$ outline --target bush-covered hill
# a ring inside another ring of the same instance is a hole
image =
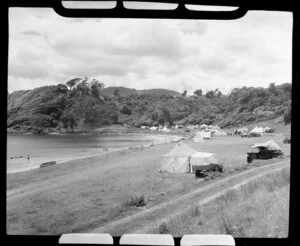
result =
[[[121,87],[108,87],[106,90],[104,84],[94,79],[82,78],[75,78],[64,84],[40,87],[32,90],[16,91],[8,95],[7,129],[14,131],[22,130],[40,133],[47,128],[67,128],[72,130],[77,127],[87,125],[96,127],[114,124],[125,124],[137,127],[142,125],[177,124],[217,124],[223,127],[236,126],[283,116],[286,123],[290,123],[291,97],[291,83],[286,83],[276,86],[272,83],[266,88],[243,87],[233,89],[228,95],[224,95],[219,90],[209,91],[202,95],[201,89],[197,90],[193,96],[189,96],[166,90],[155,89],[151,90],[138,90]]]
[[[103,89],[102,94],[104,96],[113,96],[115,92],[116,93],[117,93],[121,96],[128,96],[136,94],[140,95],[142,94],[146,94],[165,95],[178,96],[181,94],[179,93],[171,90],[161,89],[157,89],[139,90],[122,87],[108,87]]]

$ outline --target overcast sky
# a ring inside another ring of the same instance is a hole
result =
[[[226,21],[183,20],[117,19],[83,19],[63,18],[50,9],[10,8],[9,13],[9,64],[8,91],[30,89],[42,86],[63,83],[75,77],[85,77],[95,78],[103,82],[107,86],[122,86],[139,89],[160,88],[170,89],[182,92],[186,89],[190,95],[197,89],[208,90],[217,88],[226,93],[235,87],[248,86],[261,86],[266,87],[272,82],[278,84],[291,81],[292,14],[276,12],[249,12],[242,19]]]

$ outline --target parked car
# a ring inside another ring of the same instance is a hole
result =
[[[248,135],[250,134],[245,132],[243,133],[242,133],[239,135],[243,138],[246,137],[250,137]]]
[[[291,143],[291,138],[289,137],[285,137],[283,141],[283,143],[289,143],[287,144]]]
[[[261,137],[261,134],[259,133],[253,132],[251,132],[247,134],[247,137]]]
[[[250,163],[255,159],[269,159],[278,157],[283,155],[283,153],[281,150],[280,146],[276,144],[273,140],[270,140],[265,143],[255,144],[252,148],[250,152],[247,152],[247,162]]]
[[[198,177],[205,177],[211,172],[223,172],[223,170],[224,166],[219,164],[207,164],[209,165],[204,165],[194,166],[193,169],[194,173],[195,171],[195,176]]]
[[[264,132],[269,133],[274,133],[275,131],[275,129],[273,128],[269,129],[268,129]]]

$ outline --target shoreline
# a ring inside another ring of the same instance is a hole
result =
[[[56,161],[56,164],[53,166],[63,164],[70,161],[83,159],[91,157],[103,155],[108,154],[114,152],[118,152],[124,150],[128,150],[136,148],[141,148],[136,145],[131,146],[119,148],[110,148],[106,151],[105,151],[98,153],[80,156],[68,157],[64,157],[60,158],[57,160],[51,160],[46,158],[40,161],[41,162],[37,161],[40,159],[36,157],[35,161],[40,163],[36,164],[22,168],[20,168],[13,170],[7,171],[6,174],[12,174],[25,172],[30,171],[35,169],[39,169],[41,164],[46,163],[44,162]],[[167,134],[166,135],[162,134],[138,134],[134,133],[129,135],[142,135],[150,139],[152,142],[148,144],[144,144],[142,148],[145,148],[157,145],[163,144],[180,141],[181,140],[185,138],[183,136]],[[14,159],[7,159],[7,165],[9,161],[14,162],[11,160],[16,160]],[[125,134],[123,135],[118,135],[121,136],[128,135],[130,134]],[[25,158],[21,158],[19,159],[23,159]]]

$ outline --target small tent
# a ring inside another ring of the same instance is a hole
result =
[[[203,130],[207,128],[209,126],[205,124],[201,124],[203,125],[200,125],[200,129]]]
[[[197,152],[191,156],[190,162],[193,170],[193,167],[200,166],[208,166],[210,164],[218,164],[218,160],[216,155],[213,153]]]
[[[194,142],[203,142],[204,140],[201,132],[197,131],[195,137],[193,139]]]
[[[149,128],[152,132],[153,131],[157,130],[157,127],[153,126]]]
[[[257,133],[261,135],[263,134],[264,130],[262,127],[258,127],[256,126],[255,128],[250,131],[253,133]]]
[[[165,127],[166,128],[161,129],[162,132],[170,132],[171,130]]]
[[[190,147],[186,144],[182,142],[180,142],[176,144],[176,145],[171,151],[166,154],[162,156],[163,160],[160,166],[160,170],[161,172],[182,173],[186,173],[190,172],[190,159],[192,155],[198,152]]]
[[[240,134],[242,134],[248,132],[248,128],[247,127],[244,127],[237,129],[237,133]]]
[[[211,137],[212,133],[209,131],[201,131],[201,136],[202,134],[203,139],[211,139]]]

